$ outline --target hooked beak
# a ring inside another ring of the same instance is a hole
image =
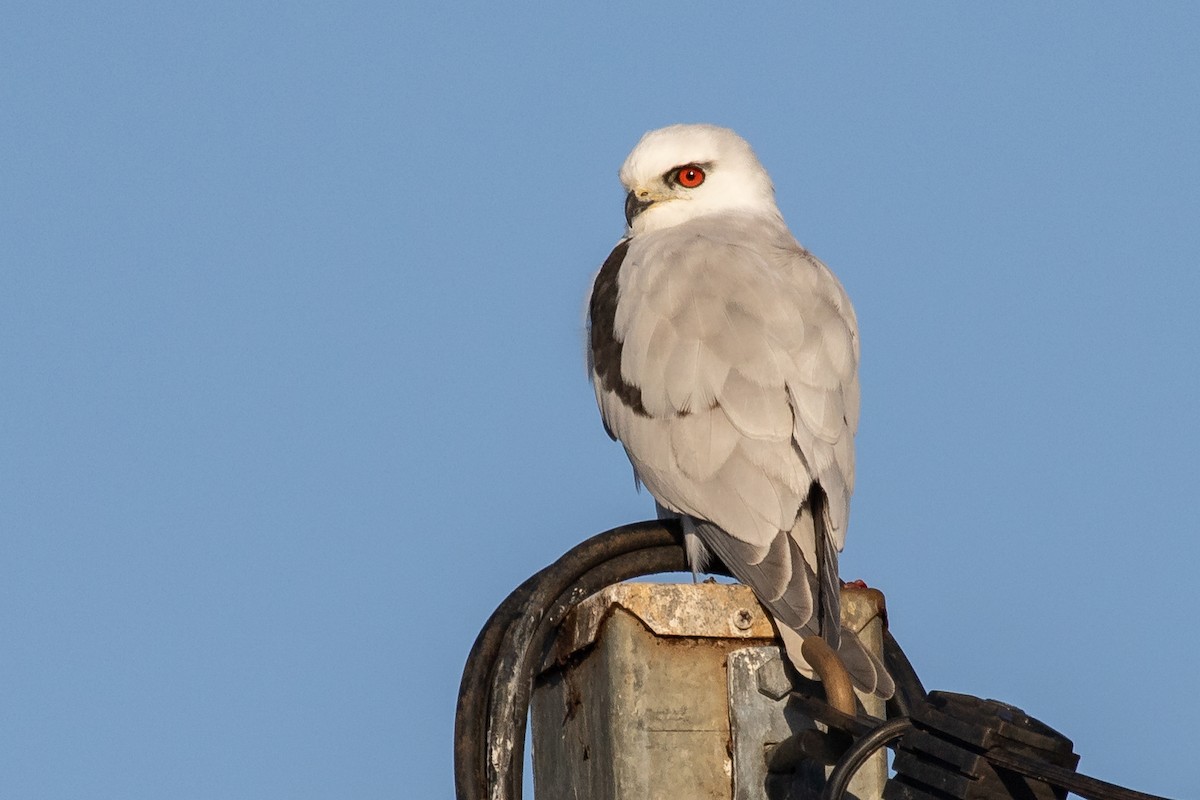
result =
[[[655,202],[653,199],[645,198],[639,198],[635,191],[631,191],[626,195],[625,206],[625,217],[628,225],[631,226],[633,221],[638,215]]]

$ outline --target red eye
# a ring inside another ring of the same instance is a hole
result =
[[[693,188],[697,187],[703,183],[706,177],[704,171],[700,167],[693,165],[689,165],[680,168],[676,171],[675,178],[678,184],[686,188]]]

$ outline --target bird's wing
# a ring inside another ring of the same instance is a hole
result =
[[[858,416],[858,346],[853,313],[841,286],[825,266],[805,252],[778,222],[731,216],[726,222],[710,217],[621,243],[609,261],[611,306],[603,307],[601,271],[591,301],[593,380],[605,425],[624,445],[641,480],[664,506],[714,523],[752,551],[750,563],[762,562],[773,551],[786,552],[775,539],[791,529],[814,481],[825,491],[829,536],[838,550],[842,547],[853,474],[853,438]],[[612,339],[607,352],[597,346],[597,332]]]
[[[662,507],[683,515],[686,528],[754,590],[779,624],[803,636],[819,633],[838,649],[860,688],[887,696],[891,691],[886,672],[853,635],[839,636],[839,587],[836,553],[843,547],[854,472],[853,437],[858,424],[858,343],[854,314],[842,287],[826,267],[801,248],[780,223],[732,216],[723,223],[711,217],[621,242],[599,272],[589,304],[592,381],[607,430],[624,445],[637,475]]]

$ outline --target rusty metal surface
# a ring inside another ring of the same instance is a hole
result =
[[[563,623],[558,637],[542,668],[569,658],[576,651],[593,644],[605,618],[618,607],[640,620],[650,631],[659,636],[747,639],[774,639],[777,635],[774,625],[749,588],[743,585],[706,581],[699,583],[673,584],[641,582],[629,582],[611,586],[580,603]],[[886,619],[886,607],[883,594],[878,590],[847,586],[842,589],[842,625],[860,634],[877,618]],[[866,642],[868,647],[876,648],[876,643]]]
[[[714,637],[659,636],[622,606],[613,606],[605,616],[594,647],[579,652],[579,657],[540,674],[533,704],[533,761],[536,795],[547,798],[572,797],[582,800],[616,800],[629,797],[650,800],[729,800],[732,775],[728,702],[725,687],[726,658],[732,648],[742,646],[746,640]]]
[[[561,640],[572,650],[591,644],[605,616],[618,606],[640,620],[650,630],[658,636],[685,636],[719,638],[772,638],[776,635],[773,625],[748,586],[710,582],[691,584],[669,584],[642,582],[628,582],[609,587],[580,604],[567,621]]]
[[[841,621],[843,628],[859,634],[878,617],[882,619],[885,628],[887,623],[885,598],[882,592],[877,589],[850,584],[842,587],[841,596]]]
[[[769,751],[796,730],[823,730],[790,701],[790,686],[773,625],[748,586],[713,582],[676,584],[635,582],[612,585],[578,604],[564,620],[540,670],[533,703],[534,773],[539,796],[605,800],[625,798],[780,800],[798,786],[819,787],[824,769],[815,764],[803,765],[803,772],[773,774],[765,759]],[[843,591],[843,617],[876,652],[881,653],[883,606],[880,592],[849,587]],[[864,800],[880,797],[887,764],[881,752],[856,777],[851,791]],[[867,712],[883,716],[882,700],[858,695]]]

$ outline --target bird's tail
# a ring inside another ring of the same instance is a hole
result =
[[[797,522],[797,527],[805,526],[794,532],[792,538],[805,537],[811,529],[812,548],[801,546],[802,552],[814,552],[813,564],[806,561],[806,566],[815,568],[817,587],[816,618],[820,625],[820,634],[839,656],[857,688],[867,694],[874,694],[886,699],[894,693],[895,686],[881,659],[866,648],[856,632],[843,627],[841,617],[841,582],[838,561],[838,551],[828,531],[827,499],[823,490],[814,483]],[[784,638],[789,657],[795,663],[800,660],[800,641],[789,643],[790,636]]]
[[[684,516],[684,530],[690,542],[698,542],[719,558],[739,581],[751,587],[776,624],[790,659],[802,675],[813,678],[816,674],[800,652],[803,638],[820,635],[839,656],[857,689],[865,693],[887,698],[894,693],[894,684],[881,660],[865,647],[855,632],[841,627],[841,583],[837,569],[837,550],[825,532],[824,496],[816,487],[802,510],[792,531],[781,532],[766,551],[737,539],[712,523]]]
[[[890,698],[895,690],[894,682],[879,657],[866,648],[857,634],[851,630],[842,629],[839,645],[836,651],[847,671],[855,688],[867,695],[875,695],[885,699]],[[804,639],[810,634],[779,625],[779,631],[789,659],[801,675],[814,679],[818,677],[803,655],[801,650]]]

